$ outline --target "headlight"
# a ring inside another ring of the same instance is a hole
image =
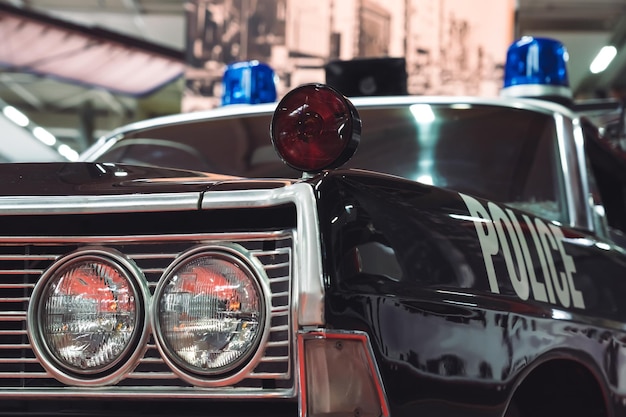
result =
[[[155,335],[160,349],[170,366],[185,379],[196,385],[205,386],[214,386],[232,383],[254,364],[253,358],[262,339],[267,336],[266,325],[268,321],[269,307],[265,301],[266,279],[262,268],[239,246],[216,245],[196,248],[178,258],[167,270],[156,289],[153,302],[153,312]]]
[[[43,365],[61,381],[71,384],[102,385],[114,382],[133,364],[131,357],[140,353],[136,348],[141,337],[145,332],[145,302],[147,292],[140,287],[137,270],[133,263],[116,252],[106,249],[93,248],[75,253],[59,260],[44,274],[33,291],[28,313],[31,342]]]

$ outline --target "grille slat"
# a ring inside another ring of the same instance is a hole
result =
[[[0,395],[15,395],[15,387],[22,387],[21,392],[28,395],[43,389],[67,391],[68,387],[57,381],[41,367],[32,350],[26,329],[28,302],[38,279],[59,258],[78,249],[92,245],[104,246],[115,249],[129,257],[138,267],[146,278],[149,291],[153,293],[161,276],[175,258],[185,251],[197,245],[230,242],[242,245],[261,263],[268,277],[271,305],[269,341],[261,348],[265,350],[255,369],[244,379],[228,389],[243,393],[257,390],[261,393],[282,393],[291,390],[294,386],[292,355],[293,345],[290,316],[293,231],[277,231],[254,233],[178,234],[164,236],[42,237],[0,237],[0,275],[4,276],[0,289],[0,363],[7,367],[0,374]],[[150,396],[168,389],[189,389],[193,387],[170,370],[150,337],[143,356],[136,365],[116,386],[106,387],[107,392],[126,392],[130,389],[136,389]],[[259,380],[276,382],[268,384]]]
[[[0,290],[7,289],[33,289],[35,285],[36,284],[8,284],[4,283],[6,284],[0,284]]]
[[[32,345],[28,344],[0,344],[0,350],[9,350],[30,349]]]
[[[286,278],[273,278],[271,281],[274,283],[284,283],[289,281],[289,277],[284,277]],[[277,268],[266,268],[266,270],[275,269],[279,269]],[[281,267],[283,267],[282,265]]]
[[[0,379],[15,379],[19,378],[38,379],[50,379],[51,375],[47,373],[43,372],[0,372]]]
[[[140,363],[147,364],[163,364],[164,362],[161,358],[157,358],[145,357],[140,360]]]
[[[0,330],[0,337],[10,335],[25,335],[27,334],[26,330]]]
[[[282,347],[289,346],[289,342],[287,341],[271,341],[266,345],[269,347]]]
[[[32,270],[28,270],[8,269],[3,269],[5,270],[0,270],[0,275],[14,275],[21,274],[36,275],[40,275],[45,271],[41,269]]]
[[[0,303],[14,303],[27,302],[29,299],[29,297],[18,297],[16,298],[0,298]]]
[[[171,380],[178,379],[177,376],[169,372],[132,372],[128,374],[127,379],[155,380]]]
[[[163,268],[147,268],[143,269],[144,274],[158,274],[159,276],[162,275],[165,269]],[[149,284],[153,284],[156,286],[157,283],[151,283]]]
[[[133,258],[137,260],[163,259],[169,259],[173,260],[174,258],[178,256],[178,253],[156,254],[144,253],[146,254],[133,254]]]
[[[279,293],[273,293],[272,296],[274,298],[286,297],[289,296],[289,292],[281,292]]]
[[[24,255],[20,254],[12,255],[0,254],[0,262],[3,261],[51,261],[55,260],[58,256],[40,255]]]
[[[21,321],[26,319],[26,313],[24,312],[11,311],[7,311],[5,312],[0,312],[0,322],[9,321]]]
[[[278,380],[282,379],[286,379],[284,374],[282,373],[270,373],[272,372],[258,373],[253,371],[249,376],[249,378],[260,379],[274,379]]]
[[[267,267],[266,266],[266,270],[271,270],[278,269],[286,267],[290,266],[289,265],[288,263],[283,263],[281,264],[272,265]]]
[[[1,312],[0,313],[0,322],[13,321],[22,321],[26,320],[26,313],[24,313],[17,311],[3,311]]]
[[[261,359],[261,362],[286,362],[289,360],[288,356],[284,356],[282,357],[265,357]]]
[[[35,358],[21,358],[9,359],[3,358],[1,359],[0,360],[0,364],[18,364],[22,363],[29,364],[38,363],[38,360]]]

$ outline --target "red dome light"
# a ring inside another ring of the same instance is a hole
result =
[[[350,101],[334,89],[322,84],[307,84],[290,91],[278,104],[271,123],[271,136],[275,150],[288,165],[298,170],[309,172],[315,172],[340,166],[349,160],[356,150],[360,139],[361,121],[357,111]]]

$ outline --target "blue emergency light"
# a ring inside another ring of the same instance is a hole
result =
[[[274,71],[267,65],[255,60],[251,61],[239,62],[228,65],[222,79],[223,88],[222,105],[267,103],[276,101],[277,96],[276,85],[276,77]]]
[[[530,97],[548,99],[559,102],[571,102],[572,94],[568,81],[567,66],[568,54],[564,45],[555,39],[524,36],[509,47],[507,54],[504,77],[504,86],[501,92],[501,96],[518,97]]]

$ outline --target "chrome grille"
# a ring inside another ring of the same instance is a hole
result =
[[[279,397],[292,396],[294,387],[292,352],[293,348],[290,314],[293,237],[293,230],[275,232],[121,237],[68,237],[48,238],[0,237],[0,395],[29,395],[29,391],[54,395],[95,395],[65,386],[56,380],[38,363],[29,343],[26,327],[26,320],[29,298],[39,277],[56,259],[79,248],[96,245],[114,248],[130,257],[143,272],[152,294],[163,272],[180,253],[196,245],[219,242],[234,242],[244,247],[261,262],[268,277],[271,294],[271,328],[268,343],[264,346],[265,352],[260,362],[244,380],[232,387],[198,390],[178,378],[164,362],[151,336],[144,355],[135,369],[114,387],[97,390],[99,395],[115,396],[142,395],[153,397],[175,395],[179,396],[272,395]]]

